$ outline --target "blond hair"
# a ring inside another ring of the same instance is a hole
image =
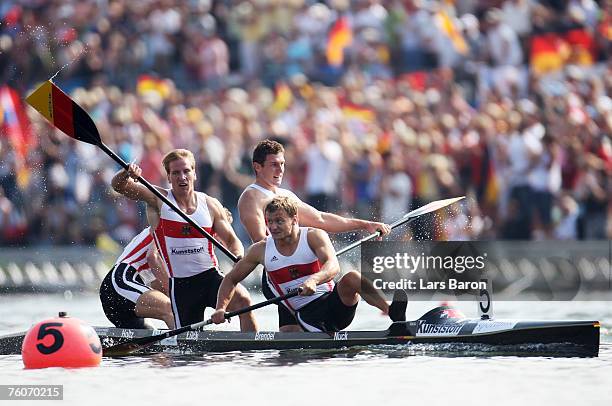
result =
[[[169,166],[170,162],[180,159],[184,159],[191,163],[192,169],[196,170],[195,169],[195,159],[193,154],[191,151],[184,149],[176,149],[167,153],[163,158],[162,163],[165,169],[167,174],[169,174]]]
[[[298,209],[297,203],[289,197],[285,196],[277,196],[270,201],[265,207],[264,212],[267,213],[272,213],[276,212],[281,209],[285,211],[291,218],[297,215]]]

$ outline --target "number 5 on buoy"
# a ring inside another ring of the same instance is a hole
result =
[[[25,336],[22,346],[22,357],[25,368],[30,369],[53,367],[59,367],[74,368],[99,366],[102,354],[100,340],[93,328],[87,325],[80,320],[68,317],[62,312],[59,317],[42,321],[33,326]]]

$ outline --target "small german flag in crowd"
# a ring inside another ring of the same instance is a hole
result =
[[[352,31],[345,16],[340,16],[335,22],[329,33],[326,54],[328,63],[333,66],[342,66],[344,59],[344,51],[352,42],[353,38]]]

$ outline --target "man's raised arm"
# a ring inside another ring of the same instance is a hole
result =
[[[301,226],[305,226],[319,228],[328,232],[335,233],[360,230],[364,230],[370,233],[374,233],[380,230],[383,235],[387,235],[391,230],[387,224],[365,220],[343,217],[332,213],[320,211],[309,205],[300,201],[298,208]]]
[[[142,201],[146,202],[151,208],[159,208],[159,200],[155,195],[142,184],[135,180],[142,174],[141,168],[135,164],[130,164],[128,170],[123,169],[116,173],[113,178],[111,184],[112,188],[118,193],[133,200]]]

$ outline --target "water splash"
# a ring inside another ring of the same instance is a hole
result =
[[[81,51],[69,61],[66,63],[53,75],[49,79],[50,82],[54,83],[54,79],[58,76],[60,72],[68,67],[77,61],[81,59],[82,55],[87,52],[88,52],[89,49],[87,44],[83,44]]]
[[[55,77],[57,77],[61,70],[65,68],[65,67],[69,65],[67,63],[65,66],[61,68],[53,75],[49,78],[49,80],[51,83],[55,83],[54,82]]]

